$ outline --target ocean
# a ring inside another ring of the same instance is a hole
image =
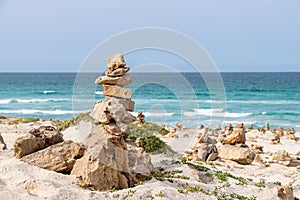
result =
[[[266,122],[270,123],[271,128],[282,127],[300,129],[300,72],[287,73],[221,73],[224,88],[207,88],[207,80],[203,79],[202,75],[197,73],[180,73],[176,74],[160,73],[133,73],[133,82],[127,87],[133,90],[132,100],[135,101],[135,115],[138,110],[142,110],[146,117],[146,121],[150,121],[172,125],[179,122],[188,127],[195,128],[202,124],[214,127],[218,124],[223,126],[229,122],[234,123],[243,122],[247,125],[252,124],[256,127],[264,127]],[[90,111],[95,101],[103,99],[101,86],[95,86],[94,81],[100,74],[53,73],[52,73],[0,73],[0,115],[11,117],[31,117],[49,119],[69,119],[78,113]],[[223,92],[225,96],[217,95]],[[213,81],[213,75],[210,81]]]

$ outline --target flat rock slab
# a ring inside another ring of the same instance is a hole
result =
[[[228,145],[221,145],[218,150],[218,154],[221,159],[231,160],[237,162],[237,163],[246,165],[247,164],[251,164],[255,157],[255,153],[248,148],[247,147],[243,147]]]
[[[103,95],[105,96],[120,97],[118,98],[130,99],[132,95],[132,93],[130,89],[120,87],[115,85],[116,86],[108,85],[102,85],[103,89]]]
[[[97,84],[101,84],[101,85],[103,84],[112,85],[125,86],[131,83],[132,81],[132,75],[130,74],[125,74],[125,75],[117,77],[101,76],[100,77],[96,79],[95,83]]]
[[[81,158],[84,155],[85,149],[82,145],[75,143],[72,141],[66,141],[51,146],[47,148],[31,154],[23,157],[21,159],[22,161],[35,166],[49,170],[66,174],[69,174],[73,168],[74,165],[77,159]]]
[[[135,102],[130,99],[120,99],[113,97],[106,96],[105,99],[106,101],[111,100],[113,100],[123,105],[126,110],[129,111],[134,111],[134,108]]]

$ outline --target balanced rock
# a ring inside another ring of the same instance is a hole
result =
[[[5,150],[7,148],[6,143],[5,143],[3,138],[1,134],[0,135],[0,150]]]
[[[144,114],[140,111],[138,111],[137,116],[137,122],[143,124],[145,121],[145,115],[142,115]]]
[[[58,143],[63,142],[63,135],[54,128],[55,127],[49,126],[42,126],[40,127],[32,130],[27,134],[24,136],[17,138],[17,139],[14,144],[14,150],[15,156],[16,158],[20,158],[24,156],[35,152],[41,150],[50,146]]]
[[[121,86],[125,86],[131,83],[132,81],[132,75],[130,74],[124,74],[126,75],[116,77],[100,76],[100,77],[96,79],[95,83],[97,84],[106,85],[117,85],[123,87]]]
[[[108,96],[122,98],[126,99],[130,99],[132,94],[130,89],[120,87],[116,85],[112,86],[114,85],[102,85],[103,89],[103,95]]]
[[[113,71],[114,70],[118,68],[122,68],[122,67],[126,66],[126,63],[123,55],[119,53],[117,54],[116,54],[111,57],[107,58],[107,63],[109,70]]]
[[[96,102],[92,111],[89,115],[97,121],[103,124],[109,124],[115,122],[130,123],[134,121],[135,121],[135,117],[126,111],[125,107],[116,100],[114,99],[108,99],[110,100]]]
[[[109,190],[114,188],[123,189],[133,186],[137,181],[146,179],[144,178],[150,175],[153,168],[150,157],[143,149],[127,143],[125,140],[130,133],[129,124],[137,119],[127,111],[134,111],[134,103],[131,99],[131,90],[126,88],[121,88],[131,82],[132,76],[124,74],[130,70],[126,66],[124,58],[121,54],[117,54],[107,60],[108,69],[105,76],[99,77],[96,81],[97,84],[101,84],[103,88],[103,94],[105,97],[105,101],[97,101],[90,115],[95,121],[92,127],[91,133],[87,137],[84,142],[86,146],[87,150],[83,157],[77,160],[70,174],[79,176],[83,186],[102,191]]]
[[[255,153],[249,149],[250,148],[246,145],[237,146],[227,145],[221,145],[218,150],[218,154],[221,159],[230,160],[234,161],[240,164],[245,164],[243,165],[251,164],[255,157]]]
[[[71,141],[65,141],[51,146],[47,148],[23,157],[22,156],[21,160],[29,164],[33,165],[49,170],[61,173],[68,174],[70,173],[77,159],[81,158],[84,155],[85,149],[81,144],[75,143]]]
[[[245,144],[246,140],[245,131],[243,125],[244,124],[237,124],[236,127],[231,134],[225,137],[221,142],[223,144],[228,144],[232,145],[239,144]]]
[[[293,129],[288,129],[286,133],[286,137],[285,135],[286,139],[295,140],[296,140],[295,134],[295,130]]]
[[[119,68],[112,71],[110,70],[105,72],[105,75],[111,77],[116,77],[121,76],[127,73],[130,69],[129,67],[122,67],[124,68]]]

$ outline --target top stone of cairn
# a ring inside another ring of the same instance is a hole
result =
[[[116,54],[111,57],[108,58],[107,61],[108,70],[106,72],[106,76],[112,77],[116,77],[121,76],[128,72],[130,69],[129,67],[125,67],[126,65],[126,61],[125,63],[124,56],[121,54]]]

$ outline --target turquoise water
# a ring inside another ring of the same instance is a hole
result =
[[[199,74],[193,73],[171,74],[134,74],[132,84],[127,86],[133,90],[132,99],[136,102],[135,109],[143,111],[146,116],[146,120],[174,125],[177,121],[189,127],[196,127],[201,124],[213,126],[230,122],[239,122],[250,123],[257,127],[263,127],[266,122],[270,123],[271,127],[285,126],[300,129],[300,72],[296,73],[222,73],[224,88],[217,89],[217,91],[209,91],[205,82]],[[96,100],[103,99],[101,86],[96,87],[94,81],[99,74],[88,74],[78,75],[74,73],[0,73],[0,115],[11,117],[34,117],[50,119],[68,119],[81,112],[85,112],[91,109]],[[225,99],[218,96],[225,89]]]

